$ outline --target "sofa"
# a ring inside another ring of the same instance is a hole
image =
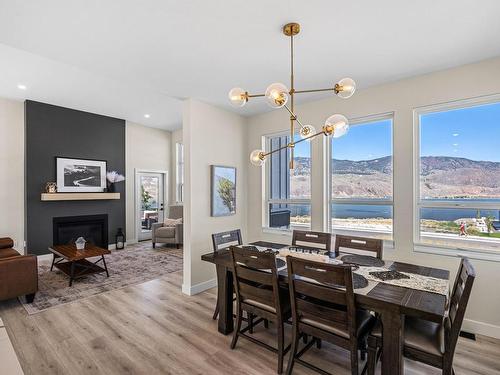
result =
[[[20,296],[25,295],[27,303],[32,303],[38,290],[37,256],[33,255],[22,255],[13,248],[14,244],[12,238],[0,238],[0,301]]]
[[[163,223],[154,223],[152,226],[152,242],[154,249],[157,243],[175,244],[178,249],[183,242],[183,224],[181,223],[174,226],[167,226]],[[171,219],[179,219],[183,218],[183,205],[173,205],[169,207],[168,218]]]

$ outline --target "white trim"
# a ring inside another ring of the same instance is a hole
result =
[[[430,253],[449,256],[467,256],[476,259],[500,261],[500,255],[487,250],[467,249],[443,247],[426,244],[422,244],[420,224],[420,209],[434,207],[452,209],[457,208],[500,209],[500,205],[496,204],[490,204],[483,202],[453,202],[452,198],[448,203],[445,199],[437,201],[428,200],[420,198],[420,116],[425,114],[449,111],[451,110],[462,109],[483,105],[500,103],[500,94],[494,94],[442,103],[439,103],[413,108],[413,211],[413,231],[414,251]],[[489,241],[483,241],[479,240],[470,242],[484,243]],[[449,246],[453,246],[451,242]]]
[[[53,254],[52,253],[48,253],[50,254],[37,255],[37,259],[38,263],[45,262],[52,262],[53,256]]]
[[[182,292],[185,294],[190,296],[198,294],[209,289],[213,288],[217,286],[217,279],[214,278],[201,283],[197,284],[193,286],[189,286],[183,283],[182,286]]]
[[[486,336],[498,339],[500,339],[500,326],[494,325],[487,323],[482,322],[468,319],[464,319],[462,327],[463,331],[469,332]]]

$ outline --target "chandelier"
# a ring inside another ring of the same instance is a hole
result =
[[[294,84],[294,36],[300,32],[300,25],[297,23],[289,23],[283,26],[283,34],[290,37],[290,64],[291,68],[290,81],[290,89],[285,85],[281,83],[274,83],[268,86],[264,94],[251,94],[239,87],[230,90],[229,95],[230,102],[237,107],[241,107],[245,105],[250,98],[265,97],[267,103],[273,108],[284,108],[290,113],[290,142],[286,145],[268,152],[264,150],[258,149],[251,152],[250,157],[250,161],[253,165],[262,166],[268,156],[287,148],[290,149],[290,157],[289,168],[294,169],[294,148],[296,144],[310,139],[320,135],[329,136],[336,138],[343,136],[348,130],[349,126],[347,118],[340,114],[335,114],[327,118],[319,133],[314,126],[302,123],[294,111],[294,94],[310,93],[327,91],[331,91],[341,98],[345,99],[351,97],[355,91],[355,83],[352,79],[348,78],[341,79],[332,87],[320,89],[296,90]],[[295,132],[296,128],[295,123],[297,123],[300,139],[295,142]]]

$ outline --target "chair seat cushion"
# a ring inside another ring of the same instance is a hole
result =
[[[367,333],[374,323],[375,319],[368,311],[362,310],[358,310],[356,315],[357,327],[357,331],[356,333],[357,337],[362,336]],[[311,326],[312,326],[348,339],[349,335],[348,331],[342,327],[331,324],[326,324],[312,319],[302,318],[300,321]]]
[[[440,324],[412,317],[406,317],[405,322],[404,343],[405,347],[438,356],[442,356],[444,353],[444,327]],[[380,339],[382,337],[382,327],[378,324],[372,331],[370,334]]]
[[[165,238],[171,238],[175,237],[175,227],[161,227],[157,229],[156,230],[156,234],[155,232],[156,237]]]
[[[10,258],[13,257],[20,256],[20,254],[15,250],[11,248],[3,248],[5,249],[0,249],[0,259]]]

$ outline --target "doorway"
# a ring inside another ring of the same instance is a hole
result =
[[[152,227],[154,223],[160,222],[164,222],[164,211],[166,192],[165,185],[167,180],[167,176],[166,172],[143,171],[136,171],[136,179],[137,187],[136,191],[137,223],[137,235],[138,241],[150,240],[152,237]]]

